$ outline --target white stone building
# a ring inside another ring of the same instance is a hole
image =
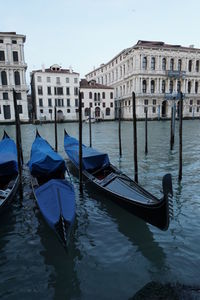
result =
[[[24,45],[26,38],[25,36],[20,34],[16,34],[16,32],[0,32],[0,122],[4,121],[5,123],[6,121],[10,122],[15,120],[14,108],[13,97],[13,87],[17,93],[18,103],[18,107],[20,115],[20,119],[23,121],[28,121],[27,95],[28,87],[26,84],[26,78],[25,74],[27,67],[24,57]]]
[[[188,47],[183,47],[179,45],[170,45],[163,42],[147,41],[143,41],[139,40],[136,45],[122,51],[107,63],[102,65],[98,68],[90,72],[85,76],[88,81],[95,79],[99,83],[107,85],[114,88],[114,95],[116,107],[121,101],[122,109],[122,114],[125,119],[132,119],[132,92],[134,91],[136,95],[136,109],[137,117],[144,118],[146,108],[148,108],[148,116],[151,118],[165,118],[171,116],[171,106],[175,104],[178,108],[178,100],[168,100],[175,98],[179,90],[184,94],[183,109],[183,113],[184,117],[200,117],[200,49],[197,49],[192,45]]]
[[[83,108],[83,120],[84,120],[88,119],[89,115],[89,109],[91,109],[91,116],[93,119],[100,120],[112,120],[115,118],[114,105],[114,91],[112,87],[110,87],[97,83],[95,82],[97,81],[92,80],[88,82],[86,79],[82,79],[80,83],[80,89],[82,97]]]
[[[57,108],[58,120],[78,120],[78,111],[79,77],[79,73],[73,72],[72,69],[62,69],[59,65],[55,64],[47,69],[43,68],[40,70],[35,70],[31,72],[31,86],[33,103],[35,114],[35,120],[54,120],[54,106],[58,107]]]

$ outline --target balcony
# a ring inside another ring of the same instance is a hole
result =
[[[179,79],[180,78],[184,78],[186,74],[186,73],[185,71],[173,70],[167,70],[166,73],[167,76],[171,78]]]

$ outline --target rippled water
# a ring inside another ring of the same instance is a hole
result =
[[[99,195],[85,183],[84,194],[80,197],[78,189],[78,178],[72,175],[72,179],[76,189],[76,205],[77,209],[75,225],[71,238],[68,251],[66,252],[52,231],[48,228],[36,206],[30,186],[28,171],[24,169],[24,186],[23,199],[17,197],[10,209],[1,216],[0,221],[0,299],[56,299],[127,299],[132,296],[147,283],[153,280],[157,281],[195,285],[199,285],[200,273],[200,187],[200,120],[183,121],[183,179],[180,185],[178,181],[178,122],[176,127],[175,147],[173,151],[169,150],[169,141],[170,125],[168,121],[148,122],[149,152],[145,157],[144,150],[144,122],[138,122],[138,147],[139,181],[142,186],[156,195],[160,196],[162,176],[169,171],[173,177],[174,199],[174,217],[167,232],[163,232],[144,222],[116,205],[108,199]],[[93,137],[93,147],[108,152],[111,162],[130,176],[134,177],[132,130],[132,122],[122,122],[122,144],[123,156],[119,160],[118,141],[118,122],[105,122],[92,125]],[[29,159],[31,145],[35,135],[35,125],[22,125],[22,131],[23,149],[25,162]],[[78,124],[74,123],[58,124],[59,144],[59,152],[66,158],[63,147],[64,127],[71,134],[78,137]],[[53,124],[38,126],[40,132],[54,147],[54,128]],[[83,131],[83,140],[85,144],[89,145],[88,125],[84,124]],[[6,130],[11,137],[15,136],[14,126],[7,126]],[[0,137],[5,127],[0,126]]]

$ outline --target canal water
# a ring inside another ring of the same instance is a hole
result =
[[[158,281],[162,283],[175,283],[192,286],[199,286],[200,278],[200,120],[188,120],[183,122],[183,179],[180,185],[178,181],[178,121],[176,125],[175,148],[170,152],[169,140],[170,126],[169,121],[156,121],[148,123],[149,153],[145,157],[144,150],[144,122],[138,122],[138,147],[139,183],[148,190],[160,198],[162,177],[167,172],[172,173],[174,194],[174,216],[167,231],[163,232],[139,219],[89,188],[87,183],[84,187],[84,195],[80,197],[78,187],[78,179],[75,175],[71,175],[76,191],[76,220],[67,252],[44,221],[36,205],[30,186],[30,179],[26,167],[23,173],[23,200],[17,196],[10,209],[0,217],[0,299],[121,299],[129,299],[146,284],[152,281]],[[118,139],[118,122],[104,122],[92,124],[93,146],[108,153],[112,163],[132,178],[134,177],[133,151],[133,131],[131,122],[122,122],[122,146],[123,156],[119,160]],[[29,158],[31,145],[34,139],[36,126],[31,125],[22,125],[22,138],[25,163]],[[78,137],[78,124],[74,123],[58,124],[58,135],[59,153],[68,161],[63,147],[64,127],[72,135]],[[54,147],[54,124],[37,125],[40,134]],[[11,137],[15,137],[15,126],[0,126],[0,133],[1,137],[5,128]],[[83,143],[89,145],[88,124],[83,125]]]

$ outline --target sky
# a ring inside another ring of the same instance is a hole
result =
[[[102,63],[106,63],[121,51],[136,44],[138,40],[162,41],[171,44],[178,44],[184,46],[194,45],[195,47],[200,48],[200,0],[103,0],[0,0],[0,31],[14,31],[20,34],[26,35],[26,41],[24,46],[25,56],[25,60],[28,66],[27,73],[27,83],[30,83],[30,71],[38,69],[43,65],[47,68],[55,63],[61,65],[63,69],[71,66],[74,71],[80,73],[80,77],[82,78],[95,67],[96,69]]]

